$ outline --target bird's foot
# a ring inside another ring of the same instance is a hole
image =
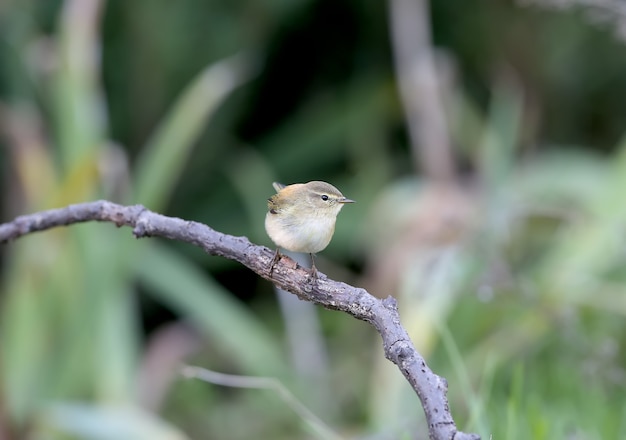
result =
[[[319,278],[319,273],[317,269],[315,263],[314,256],[315,255],[311,254],[311,281],[313,281],[317,282],[317,281]]]
[[[272,277],[273,273],[274,267],[280,260],[282,256],[279,250],[279,248],[277,248],[271,261],[270,264],[269,276]]]

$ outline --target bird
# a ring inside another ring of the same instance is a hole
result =
[[[333,236],[337,217],[344,205],[355,201],[345,197],[335,186],[323,181],[311,181],[307,183],[299,183],[288,185],[274,182],[273,186],[277,193],[268,199],[268,209],[265,219],[265,228],[268,235],[277,247],[270,269],[270,277],[276,263],[280,258],[280,247],[289,251],[310,254],[311,258],[313,278],[317,278],[318,274],[314,259],[314,255],[327,247]]]

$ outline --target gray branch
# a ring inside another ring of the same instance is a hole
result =
[[[112,222],[118,226],[131,226],[136,238],[157,236],[189,243],[199,247],[209,254],[231,259],[240,263],[277,286],[296,295],[303,300],[310,301],[329,309],[342,311],[373,325],[381,335],[386,358],[397,365],[419,397],[424,410],[429,429],[429,437],[434,440],[479,440],[480,435],[458,432],[450,412],[447,397],[447,381],[432,372],[421,355],[416,350],[400,322],[396,300],[391,297],[381,300],[369,294],[366,290],[328,279],[325,275],[320,273],[317,281],[312,281],[310,271],[298,265],[285,255],[276,264],[270,275],[270,265],[275,251],[251,243],[246,237],[231,236],[218,232],[203,224],[165,216],[150,211],[139,205],[123,206],[106,201],[97,201],[21,216],[0,226],[0,243],[5,243],[30,233],[81,222],[94,221]]]

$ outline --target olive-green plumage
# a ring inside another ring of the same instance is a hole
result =
[[[265,228],[269,236],[276,245],[290,251],[314,254],[326,248],[334,234],[336,219],[344,204],[353,202],[353,200],[347,199],[337,188],[323,181],[312,181],[304,184],[294,184],[287,186],[276,183],[272,184],[278,193],[268,199],[268,210],[265,221]]]

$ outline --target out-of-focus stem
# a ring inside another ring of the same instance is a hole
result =
[[[440,93],[430,34],[429,9],[427,0],[389,0],[390,25],[396,71],[402,101],[404,106],[411,145],[416,164],[416,169],[420,167],[428,177],[440,181],[452,181],[455,175],[450,138]]]

